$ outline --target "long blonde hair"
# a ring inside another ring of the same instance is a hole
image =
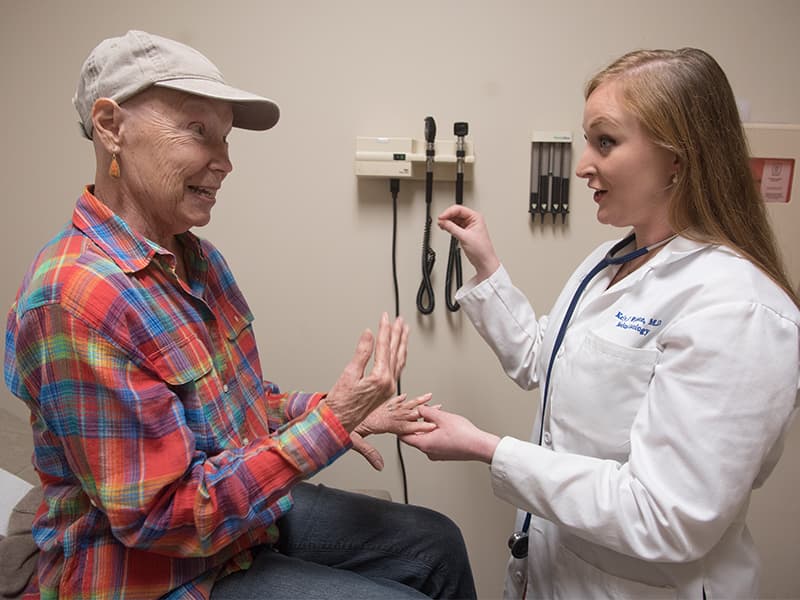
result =
[[[764,205],[749,167],[749,151],[732,89],[725,74],[713,57],[698,48],[684,48],[676,50],[638,50],[625,54],[593,77],[586,86],[585,99],[602,83],[612,80],[619,82],[626,108],[634,114],[656,144],[677,155],[679,166],[669,217],[672,229],[696,241],[725,245],[739,252],[767,274],[800,306],[800,297],[787,278]]]

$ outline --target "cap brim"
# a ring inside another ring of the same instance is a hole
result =
[[[194,78],[183,78],[160,81],[153,85],[182,91],[195,95],[231,102],[233,109],[233,126],[244,129],[263,131],[272,128],[279,120],[280,110],[277,104],[271,100],[230,86],[213,80]]]

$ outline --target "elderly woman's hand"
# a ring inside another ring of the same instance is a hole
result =
[[[418,407],[430,401],[432,394],[428,393],[408,401],[406,394],[392,398],[381,405],[366,418],[351,434],[353,449],[360,453],[376,470],[382,470],[384,463],[383,458],[379,451],[363,439],[371,434],[392,433],[399,435],[427,432],[436,428],[435,424],[420,420],[420,414]],[[439,404],[432,408],[440,408]]]
[[[370,374],[365,374],[366,366],[373,354],[373,334],[366,330],[359,340],[354,356],[328,394],[325,401],[347,431],[352,432],[370,413],[387,400],[395,393],[397,380],[405,364],[408,338],[408,327],[400,316],[390,325],[388,314],[384,313],[381,319],[377,339],[374,344],[374,361]]]
[[[427,423],[420,420],[420,413],[417,407],[428,403],[432,396],[431,392],[409,400],[406,394],[394,397],[381,405],[356,427],[355,431],[364,438],[371,434],[392,433],[400,435],[433,430],[436,426],[432,423]]]

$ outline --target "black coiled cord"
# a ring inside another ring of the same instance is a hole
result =
[[[435,151],[436,124],[433,117],[427,116],[425,120],[426,160],[426,221],[424,231],[421,262],[422,274],[422,280],[417,295],[416,301],[419,312],[426,315],[433,312],[435,305],[434,292],[430,277],[436,258],[435,251],[430,248],[430,237],[432,220],[431,213],[433,186],[433,170]]]
[[[435,305],[435,301],[433,288],[430,277],[432,271],[435,263],[436,255],[435,251],[430,246],[430,233],[432,221],[431,214],[431,203],[426,203],[426,221],[423,238],[421,263],[422,271],[422,280],[417,295],[416,301],[419,312],[426,315],[433,312]]]

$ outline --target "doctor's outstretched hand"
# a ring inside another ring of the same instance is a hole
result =
[[[479,213],[462,205],[452,205],[441,213],[438,218],[438,226],[457,238],[469,261],[475,269],[478,280],[486,279],[501,265],[493,247],[483,216]]]
[[[406,434],[399,437],[403,442],[418,449],[424,453],[432,460],[475,460],[490,464],[495,450],[500,440],[498,436],[481,430],[465,417],[433,407],[419,405],[418,410],[425,422],[435,424],[436,428],[430,432]]]

